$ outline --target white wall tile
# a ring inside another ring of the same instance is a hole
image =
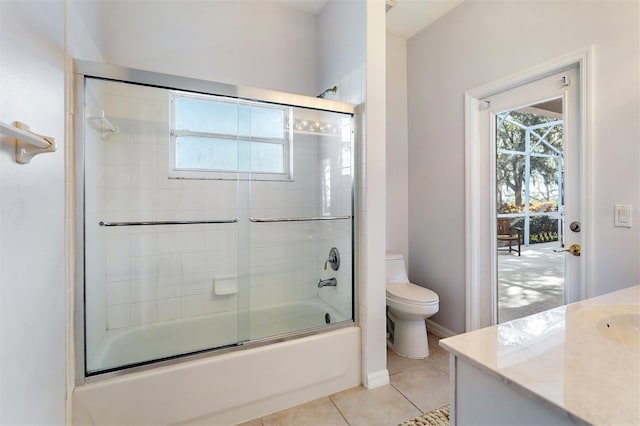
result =
[[[140,279],[130,281],[129,290],[130,298],[131,302],[135,302],[155,300],[157,297],[157,288],[156,281],[155,277],[148,277]]]
[[[237,238],[237,233],[226,229],[222,227],[217,227],[205,231],[205,250],[219,249],[223,249],[227,248],[228,240],[230,238]],[[231,225],[230,228],[235,225]]]
[[[177,232],[161,232],[157,234],[157,254],[171,254],[180,252],[180,234]]]
[[[180,209],[187,210],[205,210],[205,193],[203,190],[183,189],[180,193],[179,203]]]
[[[106,214],[113,213],[117,213],[129,210],[130,206],[130,191],[126,188],[110,188],[103,191],[102,197],[98,199],[98,209]]]
[[[206,251],[206,233],[201,231],[184,231],[179,233],[180,247],[181,252],[185,253],[188,252]]]
[[[181,254],[168,254],[166,255],[161,255],[157,256],[157,276],[161,277],[164,276],[171,276],[182,273],[184,272],[182,258]]]
[[[183,275],[183,281],[181,287],[181,294],[185,296],[198,294],[211,295],[213,292],[214,277],[208,273],[192,273]]]
[[[130,300],[129,295],[129,281],[119,281],[117,282],[109,282],[107,285],[107,306],[129,303]]]
[[[178,208],[181,197],[181,191],[178,189],[157,189],[157,206],[158,210],[177,210]]]
[[[136,257],[130,257],[130,275],[131,279],[136,279],[147,278],[156,276],[156,271],[157,257],[153,256],[140,256]]]
[[[115,305],[107,307],[107,329],[111,330],[119,328],[128,327],[129,325],[129,304],[123,304],[121,305]]]
[[[157,237],[155,233],[149,232],[132,234],[129,235],[129,249],[131,256],[148,256],[155,255],[157,250]]]
[[[106,276],[106,280],[110,282],[113,281],[120,281],[127,280],[130,275],[130,259],[127,253],[111,253],[105,256]]]
[[[163,275],[157,277],[157,293],[158,299],[171,298],[176,297],[181,295],[182,275],[178,275],[162,276]]]
[[[166,321],[181,318],[181,299],[178,297],[174,297],[176,298],[163,299],[157,300],[157,321]]]
[[[155,300],[145,301],[137,303],[132,303],[129,305],[130,309],[129,317],[130,325],[132,326],[137,325],[148,324],[156,321],[157,315],[157,304]]]
[[[182,312],[185,317],[199,316],[205,314],[207,309],[207,303],[208,297],[201,295],[189,295],[181,298],[181,306]]]
[[[184,274],[192,274],[206,271],[209,267],[210,263],[212,259],[208,259],[207,255],[201,251],[196,253],[186,253],[182,255],[182,270]]]

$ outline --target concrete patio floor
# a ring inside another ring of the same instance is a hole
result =
[[[498,251],[498,322],[501,323],[547,310],[564,304],[564,262],[565,254],[552,252],[554,248],[558,248],[560,244],[555,242],[522,246],[521,257],[514,252],[510,253],[503,251]]]

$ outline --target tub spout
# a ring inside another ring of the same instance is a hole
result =
[[[337,286],[337,281],[335,277],[333,278],[331,278],[323,280],[319,280],[318,287],[319,288],[321,288],[327,286]]]

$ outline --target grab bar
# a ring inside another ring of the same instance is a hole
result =
[[[130,222],[108,222],[100,221],[99,224],[101,226],[113,227],[114,226],[129,226],[152,225],[174,225],[197,224],[211,224],[232,223],[236,223],[239,221],[236,219],[225,219],[221,220],[205,220],[183,221],[152,221]]]
[[[345,216],[332,216],[310,217],[300,217],[278,218],[249,218],[250,222],[257,223],[285,222],[315,221],[340,220],[351,219],[353,216],[347,215]]]

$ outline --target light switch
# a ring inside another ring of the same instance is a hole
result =
[[[629,204],[615,204],[614,211],[614,225],[617,227],[631,227],[631,216],[632,206]]]

